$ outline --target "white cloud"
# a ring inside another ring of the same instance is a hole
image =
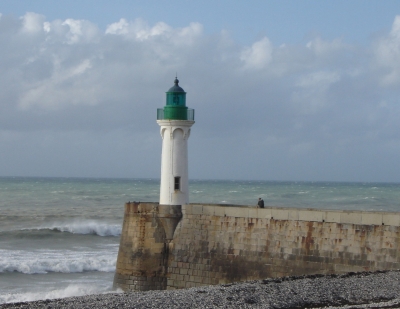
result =
[[[20,98],[18,105],[21,110],[27,110],[37,106],[46,109],[58,109],[64,105],[73,104],[87,104],[91,105],[96,104],[96,99],[92,95],[90,89],[84,89],[85,84],[82,77],[92,66],[90,60],[86,59],[77,65],[65,68],[56,57],[53,61],[54,69],[51,76],[47,79],[26,84],[24,93]]]
[[[310,50],[314,52],[317,56],[321,56],[329,54],[340,51],[349,47],[342,43],[342,39],[335,39],[332,41],[325,41],[323,40],[319,37],[318,37],[306,43],[306,47]]]
[[[381,83],[385,86],[396,85],[400,84],[400,15],[395,17],[390,34],[385,37],[380,39],[377,44],[375,50],[377,66],[385,70],[384,74],[381,79]]]
[[[134,30],[136,37],[139,41],[143,41],[148,39],[152,37],[167,35],[168,35],[172,32],[172,28],[170,27],[166,24],[162,22],[158,22],[155,26],[150,28],[146,26],[140,27],[141,25],[135,29]]]
[[[190,23],[187,27],[179,28],[173,28],[165,23],[160,21],[151,27],[146,22],[141,19],[137,19],[132,22],[129,22],[124,19],[119,19],[121,20],[108,26],[105,32],[106,36],[110,35],[120,37],[129,42],[136,42],[135,46],[142,46],[148,50],[146,56],[151,57],[156,57],[155,61],[177,61],[178,59],[182,59],[182,54],[186,54],[190,50],[201,40],[203,33],[203,28],[201,24],[197,23]]]
[[[268,38],[264,37],[264,38],[256,42],[250,47],[245,48],[242,52],[240,58],[244,63],[244,67],[247,69],[262,69],[272,61],[272,45]]]
[[[202,34],[202,25],[198,23],[192,23],[187,27],[175,29],[163,22],[158,22],[151,28],[146,22],[141,19],[136,19],[135,21],[128,23],[125,19],[121,18],[119,22],[111,24],[107,28],[105,34],[122,35],[126,37],[135,39],[139,41],[143,41],[158,37],[159,37],[181,43],[191,41],[193,37],[197,37]]]
[[[35,33],[43,31],[43,25],[45,18],[44,16],[36,13],[31,12],[27,12],[22,18],[21,16],[22,24],[22,31],[25,32],[31,33]]]
[[[50,33],[51,28],[51,24],[49,22],[45,22],[44,21],[43,26],[44,31],[48,33],[49,31]]]
[[[390,35],[395,38],[400,39],[400,15],[397,15],[393,23]]]
[[[315,72],[302,76],[297,80],[296,85],[297,87],[306,88],[310,88],[326,90],[331,84],[336,82],[340,79],[340,75],[336,72],[327,72],[321,71],[319,72]]]
[[[315,72],[304,75],[298,78],[295,84],[297,88],[293,93],[292,97],[294,102],[299,105],[301,113],[309,114],[313,114],[317,112],[322,108],[326,106],[327,102],[327,91],[331,85],[339,81],[341,76],[336,72],[331,72],[321,71],[319,72]]]
[[[27,13],[24,17],[7,23],[0,19],[0,85],[0,132],[7,132],[0,136],[0,149],[6,149],[12,159],[13,147],[24,147],[9,142],[15,137],[23,144],[33,136],[31,146],[40,141],[44,131],[53,138],[43,150],[74,148],[74,142],[66,140],[57,142],[59,131],[74,137],[82,136],[80,153],[91,153],[92,141],[85,141],[88,132],[95,132],[96,140],[100,141],[103,132],[115,132],[108,142],[114,139],[138,147],[143,143],[142,136],[158,136],[155,118],[156,108],[164,105],[165,91],[171,87],[176,71],[186,92],[188,106],[196,109],[197,120],[191,136],[193,160],[200,163],[190,172],[194,175],[218,177],[218,167],[208,169],[201,165],[205,157],[210,157],[209,149],[219,149],[215,159],[228,164],[236,161],[237,177],[245,175],[250,167],[254,170],[263,165],[276,165],[275,179],[288,169],[287,162],[297,157],[305,164],[310,162],[310,154],[320,155],[333,154],[346,157],[347,145],[357,145],[354,156],[355,163],[359,154],[368,154],[372,145],[383,152],[396,151],[387,147],[400,141],[399,107],[400,87],[386,88],[399,82],[400,62],[400,17],[396,17],[391,32],[373,42],[371,46],[346,45],[341,39],[325,41],[317,37],[304,44],[283,44],[277,48],[266,36],[246,47],[237,42],[225,31],[211,35],[203,32],[203,26],[197,22],[178,28],[161,22],[150,25],[139,19],[132,21],[123,19],[111,24],[102,32],[90,21],[73,19],[59,20],[47,20],[39,14]],[[160,143],[151,142],[148,153],[159,154]],[[131,151],[131,161],[144,159]],[[249,151],[254,159],[242,164]],[[136,166],[143,176],[147,172],[140,166]],[[70,150],[71,160],[80,161]],[[114,156],[111,148],[103,155]],[[339,166],[341,160],[331,157]],[[25,163],[15,160],[14,165]],[[242,145],[236,149],[238,139]],[[117,132],[125,132],[123,138]]]
[[[62,23],[63,27],[65,25],[69,27],[69,30],[66,36],[68,40],[68,44],[75,44],[81,41],[88,42],[90,42],[97,37],[98,31],[97,27],[91,23],[87,21],[81,20],[67,19]]]
[[[125,35],[127,34],[129,30],[128,29],[129,25],[127,21],[123,18],[121,18],[119,22],[114,23],[108,26],[105,32],[105,34],[112,34],[121,35]]]
[[[70,29],[67,35],[69,43],[72,44],[79,42],[79,40],[82,35],[82,22],[80,21],[75,20],[71,19],[67,19],[61,24],[69,26]]]

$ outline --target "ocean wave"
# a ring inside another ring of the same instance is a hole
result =
[[[112,286],[110,285],[106,287],[102,286],[96,286],[85,284],[72,284],[63,289],[56,289],[49,291],[28,292],[22,293],[7,293],[0,296],[0,304],[5,303],[26,302],[30,301],[34,301],[46,299],[53,299],[71,297],[88,295],[95,294],[104,294],[112,292],[114,293],[119,292],[120,294],[123,290],[112,290]]]
[[[62,232],[68,232],[74,234],[91,234],[99,236],[121,236],[122,226],[119,224],[110,224],[93,220],[83,220],[81,221],[66,222],[60,223],[55,223],[51,225],[43,226],[37,229],[47,229]]]
[[[29,252],[22,250],[0,250],[0,273],[9,272],[17,272],[25,274],[43,274],[51,272],[68,273],[79,273],[89,271],[111,272],[115,271],[117,252],[102,251],[96,252],[82,252],[69,250],[67,251],[58,251],[52,250]]]

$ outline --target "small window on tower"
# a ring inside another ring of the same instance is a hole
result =
[[[176,190],[180,190],[180,177],[175,177],[174,180],[174,189]]]

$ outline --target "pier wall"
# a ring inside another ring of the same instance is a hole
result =
[[[125,290],[162,290],[166,289],[166,280],[167,262],[168,256],[165,243],[166,237],[162,223],[158,216],[158,204],[152,203],[138,203],[134,202],[125,204],[125,211],[119,250],[117,260],[116,273],[114,279],[114,286]]]
[[[338,274],[348,272],[400,269],[400,213],[324,210],[268,207],[263,209],[253,207],[192,204],[182,206],[180,211],[175,210],[167,217],[164,207],[154,203],[127,203],[115,278],[115,286],[127,290],[171,289],[295,275],[316,274]],[[170,226],[167,222],[172,215],[178,223],[173,234]]]

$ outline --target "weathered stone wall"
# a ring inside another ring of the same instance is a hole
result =
[[[183,217],[175,232],[174,238],[170,248],[167,289],[196,286],[292,275],[339,273],[357,271],[400,268],[400,228],[400,213],[386,213],[351,211],[328,211],[282,208],[271,208],[261,209],[246,207],[227,207],[211,205],[185,205],[183,209]]]
[[[175,231],[172,241],[167,240],[157,215],[158,210],[152,214],[152,219],[148,218],[145,232],[141,232],[143,214],[126,212],[116,275],[117,285],[125,289],[141,290],[159,288],[154,284],[137,284],[138,279],[148,282],[162,278],[161,288],[171,289],[292,275],[342,273],[352,271],[400,269],[400,213],[349,211],[337,211],[285,208],[272,208],[259,209],[252,207],[230,207],[218,205],[207,205],[191,204],[182,206],[182,218]],[[138,252],[147,253],[147,257],[152,256],[149,263],[133,258]],[[164,268],[159,271],[156,265],[161,261]],[[136,271],[141,269],[141,276]],[[146,243],[142,240],[145,235]]]
[[[119,251],[117,261],[116,273],[114,280],[114,286],[127,290],[145,291],[148,290],[159,290],[166,289],[167,254],[165,246],[165,232],[158,216],[158,204],[154,203],[138,203],[134,202],[125,204],[125,211],[122,231]]]

